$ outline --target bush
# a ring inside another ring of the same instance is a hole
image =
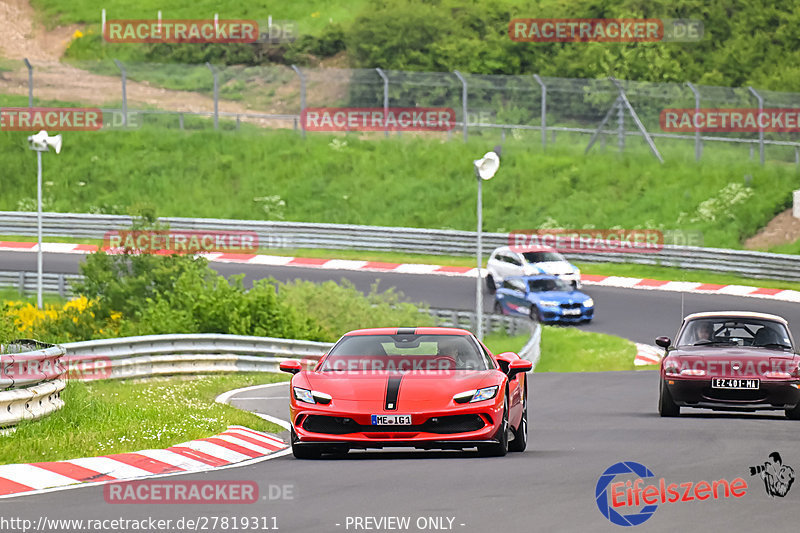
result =
[[[308,281],[297,280],[280,286],[279,297],[281,301],[301,314],[310,317],[321,329],[323,339],[329,341],[337,340],[343,333],[355,329],[375,327],[412,327],[433,325],[432,317],[422,309],[413,304],[400,302],[402,295],[391,288],[383,292],[379,292],[378,283],[373,284],[369,293],[365,297],[349,280],[342,279],[338,284],[330,280],[319,285]]]

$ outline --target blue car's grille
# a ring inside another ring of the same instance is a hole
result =
[[[581,303],[564,303],[560,304],[561,309],[580,309],[582,305]]]

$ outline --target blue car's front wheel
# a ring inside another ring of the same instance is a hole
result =
[[[539,309],[536,305],[531,305],[529,313],[529,315],[532,321],[537,322],[543,322],[542,318],[541,313]]]

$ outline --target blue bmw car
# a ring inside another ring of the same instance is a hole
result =
[[[534,320],[544,323],[556,323],[561,322],[568,323],[587,322],[593,319],[594,311],[594,303],[591,297],[582,292],[575,290],[572,284],[555,276],[523,276],[506,278],[495,294],[495,313],[501,314],[530,316]]]

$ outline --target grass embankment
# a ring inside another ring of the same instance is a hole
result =
[[[257,131],[246,127],[236,134],[204,130],[192,132],[146,126],[133,132],[109,131],[65,134],[62,154],[45,156],[45,210],[71,212],[152,213],[156,215],[385,225],[473,230],[475,216],[472,160],[498,141],[496,135],[444,142],[420,137],[362,140],[355,136],[309,135],[305,140],[292,131]],[[705,246],[737,247],[790,203],[791,191],[800,185],[800,176],[792,165],[773,163],[763,168],[748,159],[746,148],[709,146],[701,163],[694,162],[685,144],[661,146],[667,163],[661,164],[643,150],[633,147],[624,155],[599,150],[587,156],[581,155],[586,142],[563,138],[544,152],[533,135],[506,138],[502,170],[484,189],[484,219],[487,232],[544,227],[646,228],[703,231]],[[24,144],[25,133],[0,132],[0,163],[6,171],[0,210],[30,209],[34,204],[36,160]],[[745,174],[753,178],[745,185]]]
[[[285,380],[289,375],[264,373],[208,376],[204,377],[153,379],[144,381],[116,380],[89,382],[71,381],[62,394],[65,404],[64,408],[39,421],[22,422],[13,433],[0,437],[0,464],[41,461],[49,461],[167,447],[190,440],[207,437],[222,432],[230,425],[243,425],[256,430],[277,433],[283,429],[250,413],[213,402],[217,395],[236,388]]]
[[[536,373],[549,372],[590,372],[631,370],[635,368],[633,363],[636,352],[635,346],[631,341],[610,335],[586,332],[571,328],[551,327],[547,326],[543,328],[541,344],[541,356],[536,369]]]
[[[597,333],[585,332],[574,328],[546,326],[542,329],[541,346],[541,356],[534,372],[589,372],[631,370],[635,368],[633,363],[636,351],[635,346],[632,342],[615,336]],[[486,336],[484,343],[495,353],[509,351],[518,352],[528,340],[528,334],[512,337],[494,334]]]

